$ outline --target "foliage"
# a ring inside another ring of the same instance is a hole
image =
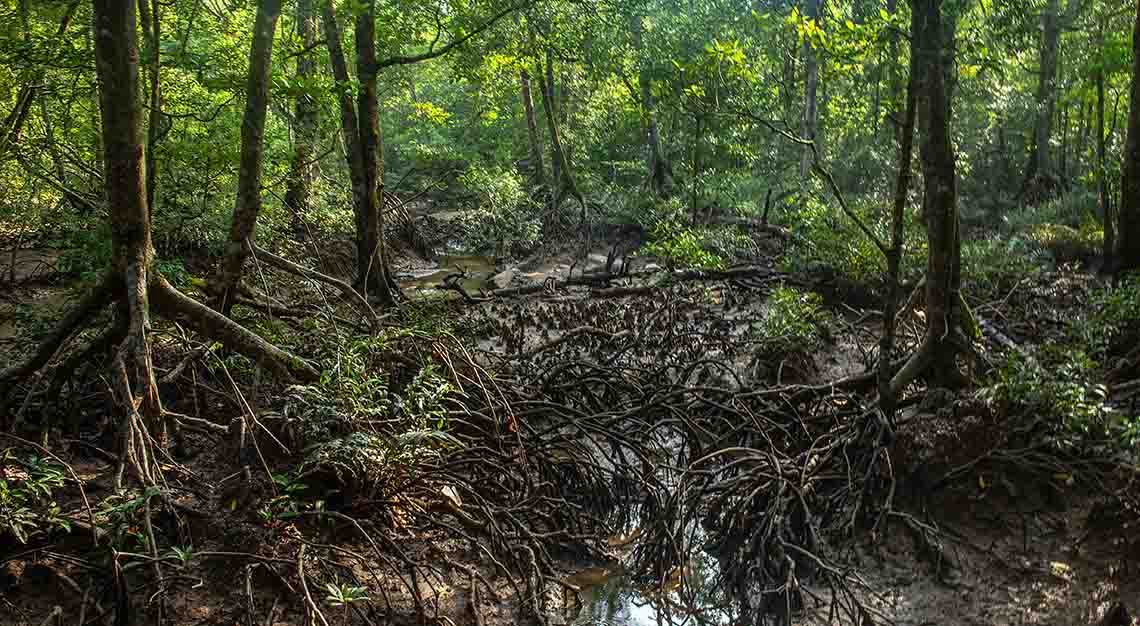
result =
[[[54,497],[54,491],[64,485],[64,473],[62,468],[50,460],[32,456],[22,458],[16,456],[12,449],[6,449],[0,457],[0,536],[8,535],[24,545],[34,537],[48,534],[55,530],[69,530],[71,521],[61,514],[60,508]]]
[[[533,248],[538,239],[541,229],[537,204],[530,199],[521,178],[517,175],[498,168],[473,167],[463,174],[459,180],[466,190],[477,198],[474,208],[465,211],[463,217],[466,245],[472,251],[503,253],[508,252],[523,252]]]
[[[637,253],[642,256],[648,256],[656,258],[672,269],[722,269],[725,265],[725,258],[705,246],[712,240],[696,229],[684,226],[674,221],[665,221],[657,224],[651,232],[647,244]]]
[[[1037,274],[1043,270],[1043,257],[1033,244],[1025,239],[1016,237],[1007,239],[998,237],[985,237],[963,240],[961,250],[961,259],[963,278],[968,284],[970,289],[979,293],[989,295],[998,295],[1013,288],[1019,281]]]
[[[798,204],[784,212],[783,217],[793,234],[789,250],[780,262],[784,271],[805,271],[817,266],[824,266],[839,272],[853,282],[866,283],[880,279],[886,269],[885,257],[872,242],[866,237],[837,209],[815,196],[801,197]],[[925,264],[926,238],[921,226],[911,213],[907,211],[904,215],[904,250],[902,272],[902,280],[916,280]],[[889,240],[889,217],[885,206],[867,200],[852,207],[858,217],[883,241]]]
[[[1140,338],[1140,276],[1128,276],[1116,285],[1109,285],[1095,291],[1087,308],[1088,313],[1072,322],[1075,331],[1089,351],[1100,358],[1105,358],[1125,352],[1136,346]]]
[[[1095,362],[1085,353],[1060,347],[1042,349],[1041,362],[1028,359],[1016,352],[1010,353],[993,374],[992,380],[979,393],[980,397],[1000,406],[1004,414],[1015,410],[1042,417],[1050,427],[1050,443],[1065,449],[1071,449],[1083,443],[1094,443],[1108,439],[1125,446],[1135,446],[1140,440],[1140,416],[1130,417],[1110,410],[1107,402],[1108,390],[1105,385],[1094,382],[1097,369]]]
[[[331,475],[339,482],[355,489],[383,488],[412,473],[419,464],[438,457],[441,452],[459,444],[447,431],[450,427],[447,404],[455,389],[432,364],[421,368],[402,389],[393,390],[388,376],[373,368],[373,358],[394,349],[396,341],[413,331],[403,330],[345,345],[317,384],[291,387],[285,414],[301,427],[300,439],[306,443],[304,463],[298,468],[298,477],[314,474]]]
[[[766,302],[767,308],[762,319],[753,331],[766,345],[769,352],[807,351],[817,346],[823,337],[822,330],[831,319],[830,313],[824,308],[822,298],[816,293],[803,291],[792,287],[780,286],[773,291]]]

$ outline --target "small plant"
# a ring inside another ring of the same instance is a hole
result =
[[[351,605],[358,602],[365,602],[369,600],[365,587],[348,585],[344,583],[333,584],[327,582],[326,587],[328,594],[325,599],[330,606],[342,608],[342,624],[347,624],[348,617],[348,611]]]
[[[672,269],[722,269],[725,264],[723,257],[705,247],[701,234],[695,229],[683,226],[679,222],[667,221],[657,224],[650,235],[650,241],[638,252],[639,256],[651,256],[659,259]]]
[[[767,301],[768,309],[760,323],[754,328],[754,332],[772,345],[771,349],[779,351],[807,350],[815,346],[822,338],[821,330],[831,317],[823,305],[822,298],[816,293],[802,291],[791,287],[782,286],[775,289]]]
[[[59,506],[53,499],[53,490],[64,485],[64,471],[52,462],[38,457],[17,458],[11,450],[5,450],[0,459],[0,535],[9,534],[22,544],[26,544],[31,538],[48,533],[55,529],[70,530],[70,521],[61,515]]]
[[[1032,361],[1012,352],[997,370],[991,383],[980,391],[980,397],[999,406],[999,410],[1007,413],[1014,409],[1033,411],[1056,418],[1057,431],[1051,439],[1061,447],[1074,447],[1082,442],[1112,440],[1128,446],[1134,445],[1140,432],[1140,420],[1112,412],[1107,404],[1108,390],[1105,385],[1095,382],[1096,363],[1084,353],[1077,350],[1056,348],[1042,351],[1041,362]]]

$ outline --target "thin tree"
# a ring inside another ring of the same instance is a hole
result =
[[[913,35],[912,54],[916,55],[914,80],[918,88],[918,117],[922,123],[922,142],[920,151],[924,185],[923,213],[927,228],[928,262],[925,278],[925,293],[927,326],[924,338],[918,349],[891,381],[888,392],[895,397],[918,376],[928,372],[931,386],[954,386],[962,381],[955,361],[965,337],[962,329],[959,219],[957,205],[955,159],[951,136],[945,65],[948,55],[943,41],[942,0],[911,0],[911,10],[916,13],[916,31]]]
[[[237,193],[226,252],[218,267],[216,280],[213,286],[215,293],[215,307],[228,317],[237,296],[244,263],[251,254],[257,219],[262,208],[261,186],[264,145],[263,137],[268,106],[273,40],[281,6],[280,0],[258,0],[250,51],[246,85],[246,105],[242,124]]]

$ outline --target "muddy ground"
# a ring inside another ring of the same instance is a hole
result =
[[[1076,476],[1040,471],[1038,476],[1005,474],[994,433],[1003,427],[968,391],[931,406],[915,402],[906,411],[890,453],[897,475],[892,511],[877,532],[836,542],[833,560],[842,567],[876,623],[908,625],[961,624],[1093,625],[1116,600],[1140,609],[1140,543],[1134,512],[1122,511],[1108,495],[1114,489],[1135,488],[1138,476],[1127,476],[1097,492]],[[271,524],[258,517],[252,499],[266,495],[264,481],[235,476],[233,432],[220,435],[192,434],[180,459],[180,484],[202,485],[199,489],[172,487],[172,543],[192,543],[198,556],[183,576],[169,577],[164,610],[168,623],[207,626],[251,624],[299,626],[306,621],[306,594],[323,607],[328,624],[414,623],[417,603],[430,624],[535,624],[527,588],[464,534],[400,524],[398,511],[389,516],[386,531],[395,543],[377,547],[348,524],[301,520]],[[651,362],[663,353],[628,351],[622,333],[660,325],[686,329],[690,337],[671,337],[656,349],[710,355],[771,384],[818,385],[864,372],[876,340],[877,322],[865,312],[828,298],[835,322],[811,353],[758,363],[743,330],[765,315],[766,298],[778,284],[824,289],[809,277],[781,275],[772,256],[747,259],[762,278],[676,285],[625,297],[601,297],[598,287],[554,288],[524,298],[455,305],[475,329],[480,363],[491,370],[518,354]],[[93,549],[84,506],[73,484],[62,509],[74,522],[71,531],[19,545],[8,538],[0,551],[0,623],[16,626],[50,624],[111,624],[117,591],[129,591],[139,617],[148,596],[145,582],[121,582],[104,566],[106,553]],[[644,585],[623,577],[627,537],[597,537],[606,559],[581,560],[563,554],[543,604],[547,623],[679,624],[718,623],[716,607],[683,606],[687,587],[701,583],[682,576],[665,596],[645,594]],[[512,261],[460,254],[429,260],[408,253],[395,262],[407,292],[418,298],[457,299],[455,290],[433,288],[458,271],[466,291],[482,299],[492,291],[603,270],[616,240],[586,250],[567,248]],[[0,354],[22,353],[28,325],[56,314],[69,299],[67,283],[43,269],[55,257],[49,250],[21,253],[20,280],[8,287],[0,306]],[[1030,349],[1047,338],[1070,303],[1071,291],[1054,288],[1064,282],[1088,286],[1094,278],[1073,272],[1045,274],[1004,302],[988,303],[990,317]],[[90,503],[113,495],[114,459],[84,433],[60,432],[63,449]],[[369,598],[347,610],[331,607],[318,583],[335,580],[369,587]],[[234,404],[215,398],[196,403],[197,415],[226,426],[239,414]],[[828,590],[808,586],[808,606],[793,623],[844,623],[844,619],[813,608],[812,595],[827,599]],[[587,326],[599,331],[594,337],[557,343],[568,331]],[[383,562],[392,558],[428,565],[416,574]],[[649,279],[616,279],[604,288],[644,286]],[[954,480],[934,488],[929,480],[957,469]],[[176,366],[179,356],[165,353],[156,357],[166,369]],[[654,259],[637,259],[630,270],[653,270]],[[323,557],[306,561],[301,546]],[[420,506],[448,506],[444,497]]]

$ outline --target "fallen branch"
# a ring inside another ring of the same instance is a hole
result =
[[[366,315],[373,326],[380,324],[380,318],[364,297],[346,282],[311,269],[304,267],[261,248],[251,241],[249,244],[256,258],[283,271],[335,287],[356,304]]]

